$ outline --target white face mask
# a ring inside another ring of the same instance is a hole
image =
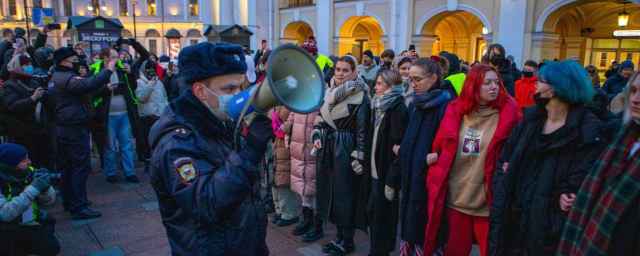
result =
[[[208,92],[214,95],[219,98],[219,108],[217,109],[213,109],[208,103],[205,98],[205,104],[214,115],[223,122],[234,121],[229,114],[228,110],[229,102],[233,99],[235,95],[218,95],[209,89],[205,86],[203,86]]]

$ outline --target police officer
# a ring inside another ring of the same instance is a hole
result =
[[[2,143],[0,149],[0,255],[25,255],[29,254],[46,255],[57,255],[60,250],[60,245],[54,234],[55,219],[37,207],[42,204],[47,205],[55,202],[56,196],[54,189],[50,186],[50,175],[35,175],[26,148],[12,143]]]
[[[238,45],[205,42],[182,49],[179,58],[182,76],[186,83],[193,83],[193,88],[188,89],[167,108],[150,132],[149,140],[154,151],[151,161],[150,181],[157,195],[161,214],[173,255],[269,255],[265,241],[267,221],[260,194],[258,165],[264,154],[270,140],[274,137],[270,120],[264,116],[257,116],[250,125],[240,152],[235,151],[233,139],[234,124],[226,110],[232,96],[239,92],[247,69],[242,47]]]
[[[58,138],[58,153],[59,157],[57,166],[62,175],[61,193],[65,210],[69,210],[74,219],[96,218],[102,215],[98,212],[91,211],[87,208],[90,204],[87,198],[86,181],[91,170],[90,161],[89,134],[87,128],[95,112],[91,94],[109,82],[110,76],[115,70],[116,61],[111,61],[106,68],[95,75],[87,78],[79,76],[78,71],[80,66],[76,51],[70,47],[64,47],[54,51],[55,72],[50,81],[49,87],[53,87],[55,106],[55,121],[57,125],[56,131]],[[117,84],[110,83],[106,86],[111,90],[117,88]]]

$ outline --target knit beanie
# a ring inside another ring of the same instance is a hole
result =
[[[28,63],[31,63],[32,61],[28,56],[24,55],[19,55],[19,62],[21,66],[22,66]]]
[[[10,167],[15,167],[23,160],[26,158],[28,153],[25,147],[16,144],[10,143],[2,143],[0,146],[0,162]]]
[[[306,50],[310,53],[317,53],[318,51],[317,45],[317,41],[314,36],[309,36],[309,38],[303,43],[302,48]]]
[[[633,62],[629,60],[625,60],[619,65],[618,69],[618,73],[619,73],[626,68],[632,68],[634,71],[635,69]]]
[[[368,56],[372,59],[373,59],[373,55],[372,51],[368,50],[367,50],[363,52],[363,55],[367,55]]]

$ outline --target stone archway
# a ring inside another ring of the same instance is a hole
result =
[[[352,53],[360,62],[363,51],[371,50],[374,56],[379,56],[385,50],[382,38],[386,36],[383,28],[375,17],[368,16],[353,16],[343,21],[338,34],[338,45],[333,44],[339,48],[333,52],[338,52],[339,56],[345,55],[347,53]]]
[[[465,11],[444,11],[432,16],[432,19],[427,20],[422,27],[419,34],[421,40],[418,49],[419,56],[428,56],[437,54],[442,51],[447,51],[456,54],[462,60],[472,62],[480,59],[487,44],[483,37],[483,27],[486,28],[482,20],[473,13]]]
[[[304,42],[309,36],[314,35],[314,31],[311,25],[304,21],[294,21],[287,24],[284,28],[281,35],[281,43],[285,44],[287,43],[291,43],[296,45],[301,46]]]

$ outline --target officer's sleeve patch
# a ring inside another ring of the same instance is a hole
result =
[[[197,167],[195,163],[192,158],[188,157],[181,157],[173,161],[175,171],[177,176],[181,183],[188,186],[199,177],[199,172]]]

